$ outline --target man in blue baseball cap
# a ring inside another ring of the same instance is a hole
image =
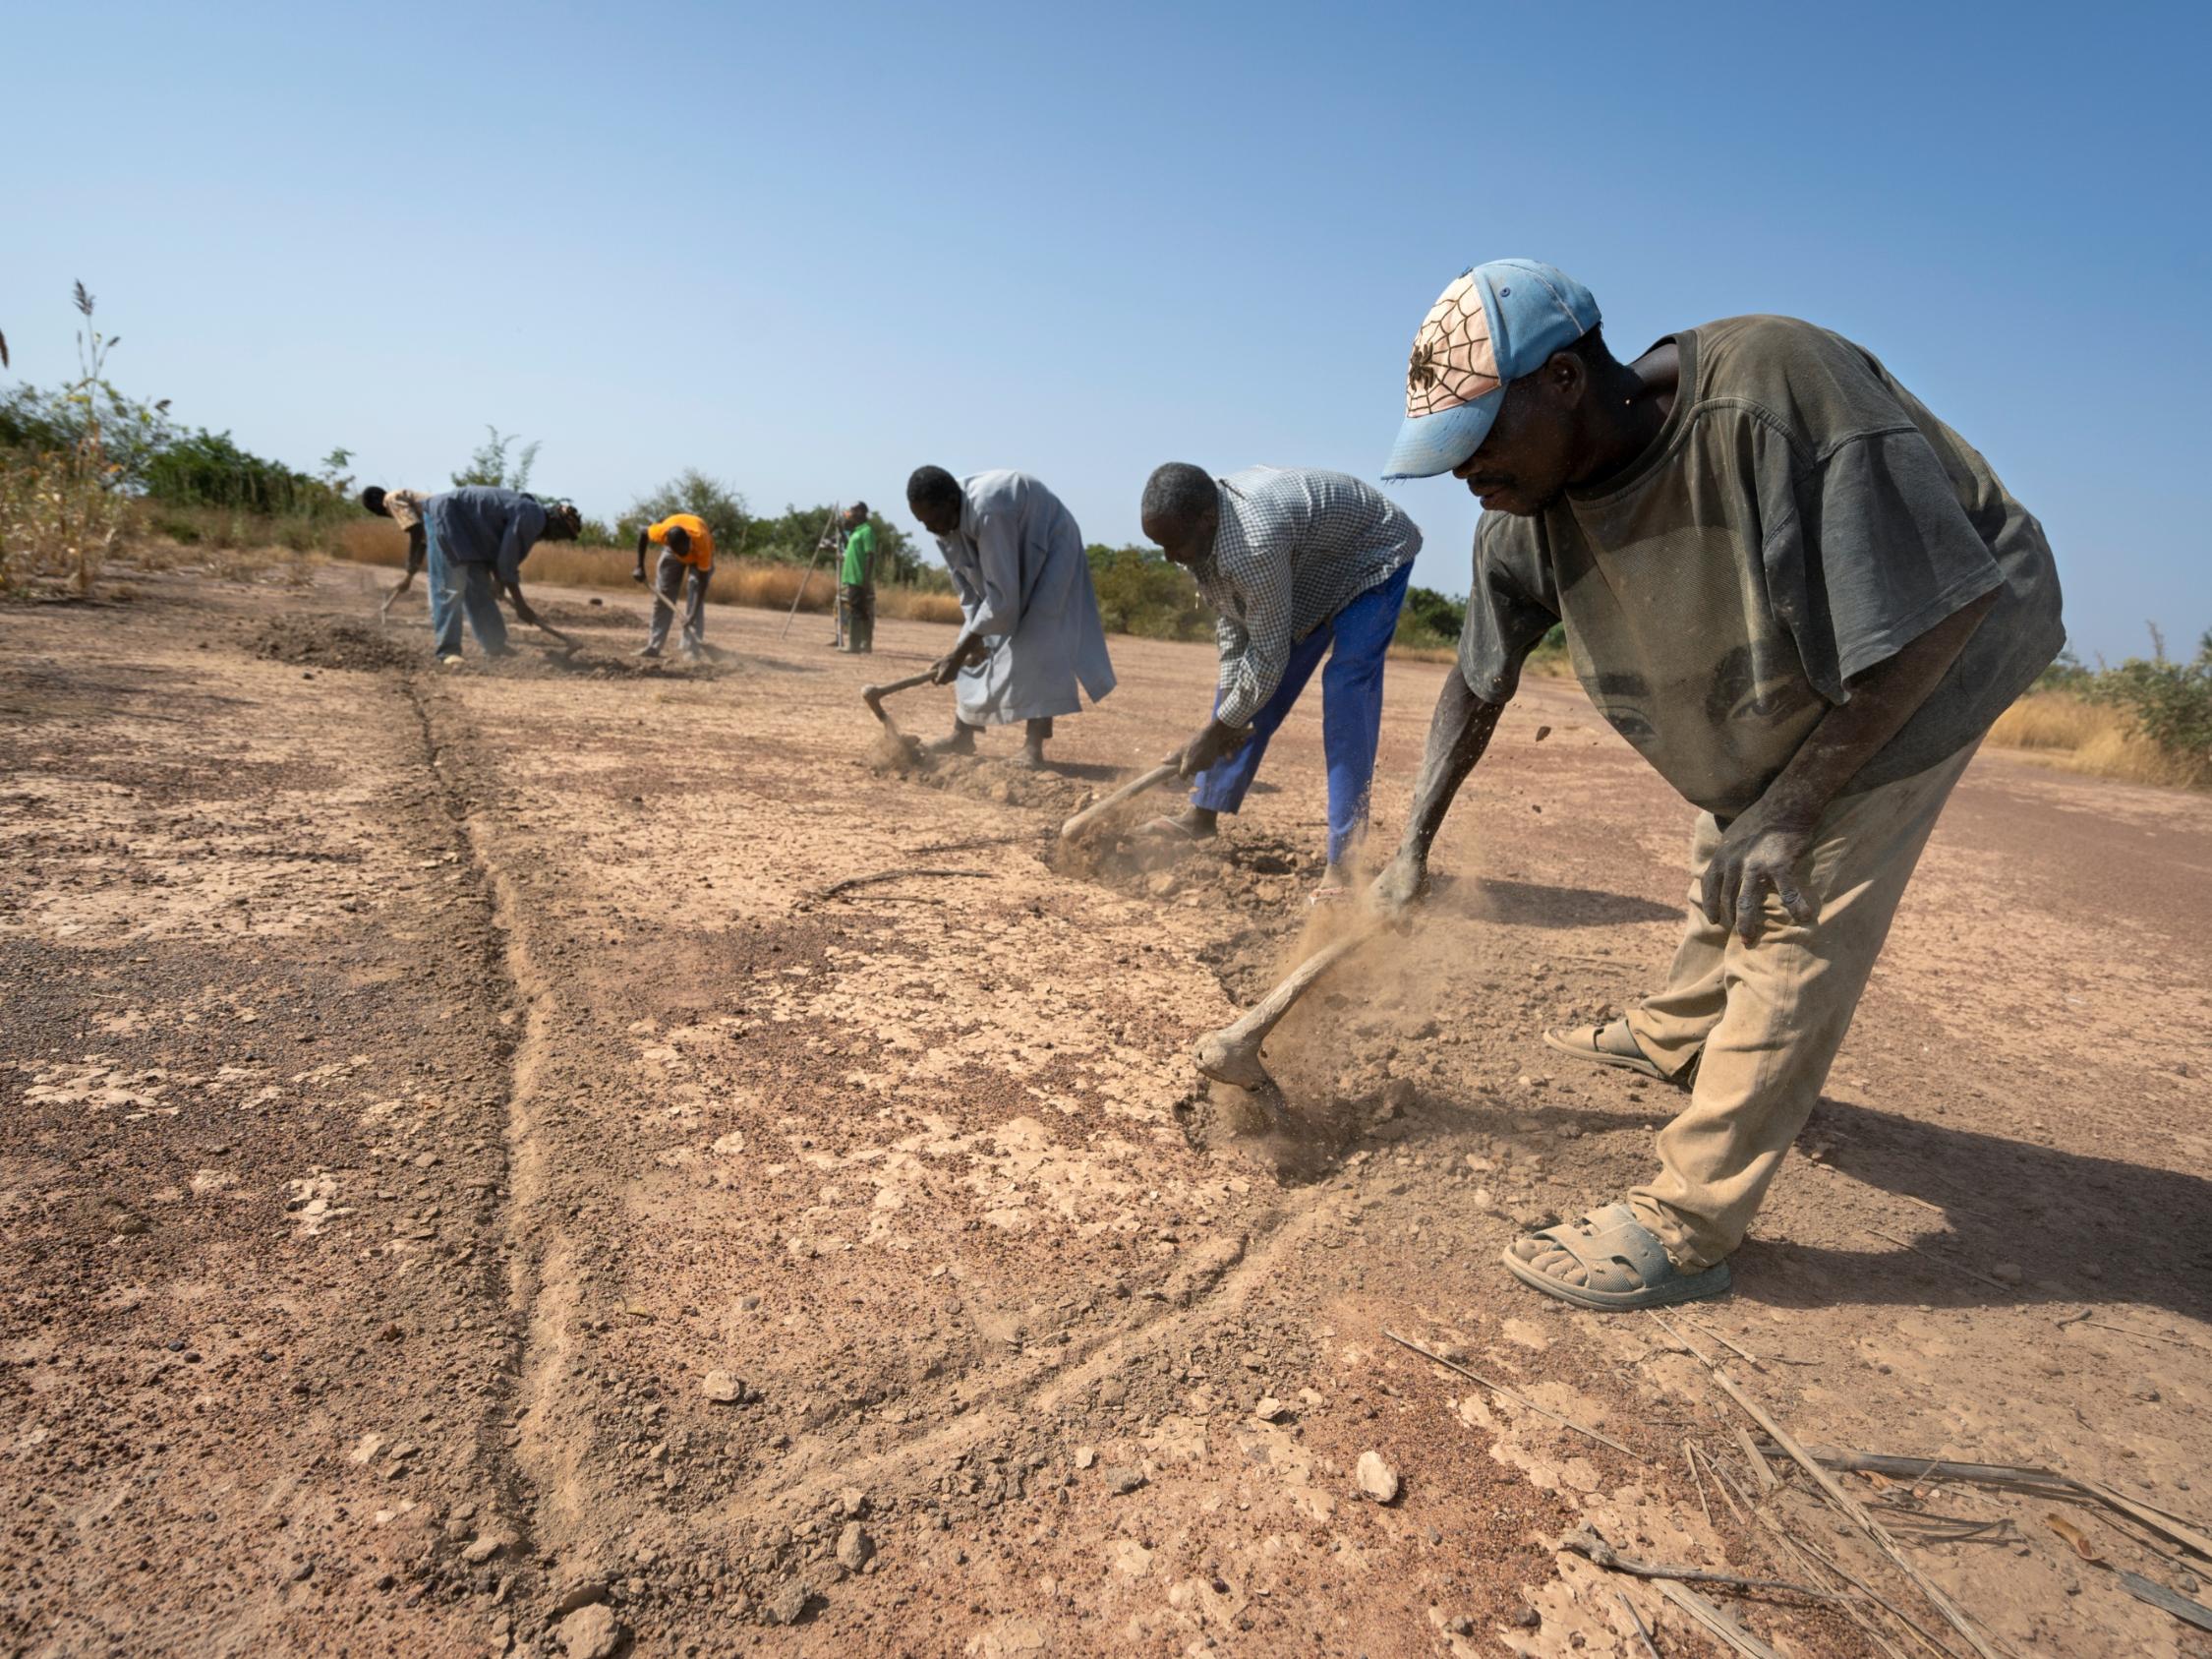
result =
[[[1923,845],[1982,734],[2062,648],[2061,590],[2045,534],[1979,455],[1858,345],[1809,324],[1777,316],[1732,318],[1669,335],[1628,364],[1611,356],[1590,291],[1550,266],[1511,259],[1475,267],[1448,286],[1420,326],[1406,377],[1407,413],[1385,476],[1454,475],[1482,502],[1467,622],[1432,724],[1403,844],[1370,892],[1387,913],[1426,890],[1427,854],[1455,793],[1484,749],[1532,646],[1562,622],[1576,675],[1610,724],[1697,808],[1687,923],[1664,988],[1611,1023],[1543,1034],[1555,1050],[1683,1087],[1689,1101],[1659,1136],[1659,1174],[1619,1203],[1514,1242],[1505,1265],[1529,1285],[1587,1307],[1633,1310],[1716,1294],[1787,1149],[1816,1101]]]

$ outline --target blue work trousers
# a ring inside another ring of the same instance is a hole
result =
[[[460,654],[463,613],[479,645],[489,656],[503,655],[507,649],[506,627],[497,601],[496,586],[492,566],[479,563],[455,563],[445,559],[437,536],[426,520],[426,559],[434,648],[438,657]]]
[[[1323,657],[1323,741],[1328,789],[1328,860],[1337,864],[1366,826],[1381,716],[1384,662],[1406,595],[1411,569],[1408,563],[1385,582],[1359,595],[1311,634],[1294,645],[1278,688],[1252,720],[1252,735],[1238,751],[1197,775],[1192,804],[1211,811],[1236,813],[1255,777],[1270,739],[1287,716]]]

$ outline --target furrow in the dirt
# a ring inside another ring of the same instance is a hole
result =
[[[507,1362],[500,1371],[502,1387],[487,1395],[479,1418],[478,1449],[489,1482],[500,1493],[503,1518],[514,1534],[525,1584],[537,1556],[536,1486],[521,1470],[513,1450],[524,1433],[515,1427],[541,1399],[544,1367],[532,1358],[545,1350],[549,1315],[541,1294],[543,1264],[533,1253],[535,1205],[544,1188],[542,1163],[527,1105],[543,1044],[546,991],[529,966],[513,925],[512,893],[486,861],[476,831],[472,797],[455,778],[455,744],[443,736],[420,679],[410,674],[405,684],[421,737],[423,759],[464,860],[464,879],[485,898],[492,931],[482,955],[488,978],[485,995],[504,1010],[521,1015],[522,1033],[508,1055],[501,1193],[502,1229],[506,1248],[486,1260],[483,1275],[483,1304],[505,1308]]]

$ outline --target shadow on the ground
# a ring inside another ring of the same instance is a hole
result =
[[[1915,1250],[1866,1231],[1863,1247],[1802,1244],[1754,1232],[1735,1256],[1738,1293],[1775,1307],[1813,1307],[1843,1299],[1880,1306],[2021,1307],[2093,1300],[2127,1302],[2212,1323],[2212,1178],[1967,1130],[1823,1096],[1799,1145],[1823,1144],[1826,1161],[1861,1183],[1941,1208],[1947,1222],[1885,1227]],[[1412,1110],[1402,1144],[1458,1139],[1472,1129],[1500,1133],[1510,1119],[1533,1120],[1541,1132],[1570,1125],[1586,1132],[1636,1129],[1663,1120],[1683,1099],[1671,1091],[1654,1091],[1630,1110],[1516,1100],[1510,1105],[1429,1090]],[[2022,1268],[2022,1284],[1993,1282],[1990,1270],[2006,1262]],[[1620,1195],[1595,1189],[1582,1197],[1594,1207]]]
[[[1596,926],[1677,919],[1682,910],[1633,895],[1492,878],[1468,882],[1455,897],[1459,907],[1487,920],[1514,925],[1553,928]]]

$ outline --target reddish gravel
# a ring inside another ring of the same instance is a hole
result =
[[[1122,689],[1061,730],[1052,774],[1020,774],[1000,732],[977,760],[918,768],[883,750],[856,690],[918,668],[949,630],[887,621],[872,662],[838,657],[767,614],[715,610],[716,667],[632,663],[643,608],[556,603],[583,651],[439,671],[410,601],[378,627],[374,574],[341,565],[295,589],[135,575],[130,603],[1,610],[0,1028],[0,1498],[10,1556],[0,1644],[20,1653],[1641,1654],[1620,1591],[1670,1655],[1712,1649],[1674,1601],[1553,1546],[1583,1526],[1641,1559],[1824,1585],[1832,1557],[1931,1631],[1940,1616],[1782,1462],[1756,1460],[1694,1345],[1808,1443],[2068,1468],[2202,1523],[2211,1512],[2212,802],[1978,758],[1937,833],[1830,1089],[1720,1301],[1669,1323],[1579,1315],[1521,1290],[1495,1260],[1517,1225],[1608,1200],[1641,1176],[1671,1095],[1543,1050],[1541,1027],[1611,1009],[1658,982],[1677,925],[1689,814],[1564,684],[1531,686],[1438,847],[1444,887],[1413,932],[1358,954],[1287,1022],[1268,1051],[1292,1107],[1284,1134],[1253,1139],[1245,1102],[1196,1088],[1188,1050],[1297,959],[1321,838],[1317,697],[1287,726],[1246,815],[1192,854],[1055,844],[1056,824],[1195,725],[1212,679],[1205,648],[1115,640]],[[2207,1637],[2123,1593],[2119,1567],[2204,1601],[2212,1565],[2114,1514],[1966,1486],[1847,1477],[2001,1652],[2206,1654]],[[1704,1590],[1788,1654],[1878,1651],[1833,1605]],[[1377,796],[1386,838],[1408,787],[1441,668],[1394,666]],[[1374,1451],[1401,1476],[1388,1507],[1362,1497],[1354,1466]],[[947,710],[925,689],[890,705],[903,729],[932,736]],[[1389,1332],[1458,1361],[1512,1397],[1404,1350]],[[2075,1522],[2103,1564],[2073,1555],[2050,1513]]]

